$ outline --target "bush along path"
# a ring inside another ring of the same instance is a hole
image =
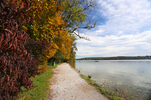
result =
[[[98,92],[97,91],[95,88],[88,84],[85,80],[81,78],[79,73],[78,73],[73,69],[71,68],[69,64],[64,63],[62,64],[57,66],[57,68],[53,69],[54,73],[54,74],[50,81],[50,89],[49,94],[47,100],[108,100],[108,98],[107,98]]]

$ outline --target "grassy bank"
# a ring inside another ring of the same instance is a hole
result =
[[[46,100],[49,93],[49,87],[50,83],[49,81],[53,74],[53,71],[51,70],[49,70],[54,68],[59,64],[54,65],[56,66],[52,66],[48,65],[47,70],[46,72],[45,70],[45,72],[38,75],[35,75],[37,76],[31,78],[31,82],[32,80],[33,82],[34,87],[30,88],[32,89],[28,91],[27,89],[23,88],[22,87],[23,93],[20,94],[18,99],[16,100]]]
[[[84,79],[91,85],[95,87],[99,92],[103,94],[107,97],[112,100],[125,100],[123,98],[119,97],[112,92],[105,89],[100,85],[95,82],[86,76],[85,76],[81,74],[80,76]]]

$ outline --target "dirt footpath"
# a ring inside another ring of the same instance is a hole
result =
[[[79,72],[78,74],[74,69],[71,68],[69,64],[64,63],[62,64],[57,66],[57,68],[53,69],[54,73],[54,74],[50,81],[50,90],[49,95],[47,99],[48,100],[108,100],[108,99],[94,89],[94,87],[90,86],[86,81],[79,76]]]

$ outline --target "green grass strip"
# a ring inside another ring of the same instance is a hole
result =
[[[53,71],[52,70],[48,70],[45,72],[40,74],[35,76],[36,77],[31,78],[31,82],[32,80],[33,82],[34,87],[30,88],[32,89],[28,91],[26,89],[22,87],[23,93],[19,94],[19,98],[16,100],[46,100],[49,93],[49,89],[50,81],[49,81],[51,78],[53,74]],[[51,69],[56,67],[58,64],[54,65],[56,66],[49,66],[49,64],[47,69]]]
[[[112,100],[125,100],[123,98],[119,97],[112,92],[105,89],[100,85],[95,82],[86,76],[85,76],[81,74],[80,76],[84,79],[91,85],[95,87],[99,92],[103,94],[107,97]]]

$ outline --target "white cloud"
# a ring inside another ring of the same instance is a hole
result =
[[[151,31],[145,31],[147,32],[140,33],[135,35],[133,34],[117,36],[118,35],[107,35],[104,37],[100,37],[90,36],[91,41],[82,40],[78,40],[77,43],[78,50],[77,55],[82,56],[112,56],[135,55],[146,55],[151,52],[151,41],[146,41],[151,39]],[[143,50],[144,51],[146,52],[144,54]],[[141,50],[142,52],[140,52]]]
[[[105,25],[101,25],[99,28],[102,30],[103,29],[106,33],[110,33],[115,34],[119,33],[119,31],[125,33],[130,33],[137,32],[144,26],[150,26],[151,24],[151,5],[149,1],[147,0],[101,0],[98,5],[100,5],[100,13],[104,15],[108,20]]]
[[[78,50],[77,55],[80,56],[117,56],[124,55],[122,56],[128,55],[126,56],[141,55],[147,55],[151,53],[151,1],[145,0],[99,0],[98,4],[100,9],[98,10],[101,17],[102,15],[106,18],[106,22],[103,25],[97,26],[97,29],[89,32],[87,32],[91,41],[82,40],[78,40],[78,45],[77,43]],[[98,23],[101,23],[102,19],[99,21],[98,19]]]

